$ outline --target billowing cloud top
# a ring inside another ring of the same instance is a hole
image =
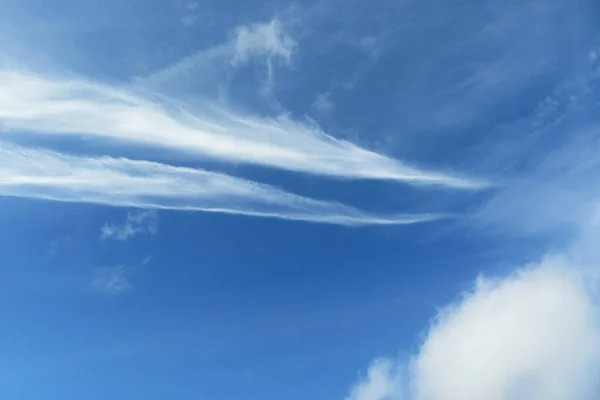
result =
[[[502,280],[480,279],[474,291],[466,294],[455,304],[443,309],[433,323],[418,352],[412,360],[392,359],[376,360],[371,366],[367,376],[353,388],[347,400],[451,400],[474,399],[507,400],[559,400],[566,399],[587,400],[595,398],[600,384],[600,322],[597,305],[597,291],[585,283],[580,267],[569,264],[568,260],[554,258],[524,269]]]

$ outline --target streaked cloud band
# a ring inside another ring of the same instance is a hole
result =
[[[45,150],[25,148],[0,142],[0,195],[34,198],[66,202],[74,202],[156,209],[165,209],[212,212],[286,219],[345,225],[364,225],[375,224],[384,225],[417,223],[437,219],[443,216],[430,214],[419,215],[403,214],[378,216],[335,202],[321,201],[289,193],[275,187],[205,170],[171,166],[154,162],[107,157],[92,158],[67,155]]]
[[[51,135],[85,135],[178,151],[201,157],[236,163],[245,163],[291,171],[347,179],[371,179],[403,181],[414,184],[435,184],[457,188],[475,188],[483,186],[482,182],[443,173],[425,171],[328,135],[319,128],[282,117],[274,119],[252,117],[217,108],[210,104],[199,106],[191,112],[167,101],[152,101],[145,97],[123,90],[79,79],[53,79],[19,71],[0,70],[0,122],[6,131],[25,131]]]

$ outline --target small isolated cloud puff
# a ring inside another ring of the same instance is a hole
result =
[[[125,221],[121,224],[111,224],[107,223],[101,227],[101,240],[113,239],[123,241],[127,241],[139,234],[145,234],[156,235],[158,228],[158,216],[155,210],[144,210],[133,213],[128,213]]]
[[[242,63],[248,61],[250,58],[258,56],[266,57],[270,59],[280,59],[286,63],[290,62],[291,58],[297,47],[297,43],[287,34],[285,33],[281,24],[277,19],[274,19],[267,23],[258,23],[246,26],[239,26],[234,30],[232,43],[234,52],[232,60],[234,64]]]
[[[365,36],[358,41],[359,46],[370,58],[375,59],[383,52],[382,45],[382,38],[377,37],[373,36]]]
[[[94,290],[100,293],[108,295],[114,295],[123,294],[131,292],[133,288],[130,282],[131,271],[127,267],[120,265],[115,266],[95,268],[92,272],[92,276],[91,285]]]
[[[187,15],[183,17],[182,16],[181,21],[182,25],[187,28],[192,27],[196,22],[197,18],[193,15]]]
[[[498,281],[481,279],[472,293],[468,293],[456,304],[442,311],[431,327],[417,355],[410,361],[390,360],[373,364],[367,379],[355,386],[347,400],[463,400],[467,399],[506,400],[591,400],[600,390],[600,337],[599,310],[595,294],[583,284],[581,277],[562,260],[550,259],[533,268],[526,269],[506,279]],[[407,372],[401,376],[394,371],[404,367]]]
[[[315,99],[311,105],[311,108],[321,114],[327,114],[332,111],[335,105],[331,99],[331,95],[330,91],[325,93],[321,93],[317,95]]]

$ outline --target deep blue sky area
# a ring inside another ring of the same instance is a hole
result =
[[[11,390],[7,395],[37,397],[40,389],[23,383],[34,379],[47,388],[43,394],[52,398],[88,396],[100,399],[107,395],[164,398],[171,394],[186,398],[221,393],[222,398],[252,396],[266,398],[344,395],[331,382],[338,379],[341,388],[356,375],[356,367],[368,363],[372,356],[405,350],[416,344],[420,331],[435,310],[464,289],[477,273],[488,251],[504,247],[506,258],[519,259],[520,254],[510,254],[510,249],[459,228],[439,234],[435,230],[448,230],[444,221],[413,227],[341,227],[217,215],[167,211],[160,214],[160,234],[127,242],[101,243],[98,225],[122,217],[127,210],[13,199],[3,199],[3,220],[13,228],[3,231],[3,273],[12,280],[3,290],[3,355],[15,365],[4,376]],[[135,287],[127,294],[96,293],[85,286],[95,265],[131,265]],[[274,373],[278,384],[269,383]]]
[[[600,389],[600,303],[597,289],[600,147],[600,3],[593,0],[398,0],[394,1],[180,0],[0,0],[0,398],[9,400],[128,399],[303,400],[596,400]]]

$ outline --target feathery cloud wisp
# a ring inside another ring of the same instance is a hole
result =
[[[319,93],[311,105],[311,108],[321,114],[327,114],[332,111],[335,106],[331,98],[331,92],[325,92],[323,93]]]
[[[93,158],[69,156],[54,152],[26,148],[0,143],[0,195],[24,197],[70,202],[75,202],[155,209],[170,209],[214,212],[297,220],[346,225],[385,224],[408,224],[438,219],[440,215],[372,215],[339,203],[315,200],[285,192],[274,187],[204,170],[170,166],[159,163],[107,157]]]
[[[158,228],[158,216],[155,210],[143,210],[141,211],[128,213],[125,222],[121,224],[109,223],[104,224],[101,229],[101,240],[115,239],[121,241],[127,241],[139,234],[144,234],[156,235]]]
[[[293,171],[350,179],[375,179],[404,181],[415,184],[436,184],[459,188],[482,187],[482,182],[436,172],[431,172],[408,166],[394,159],[369,151],[349,142],[331,137],[317,127],[308,126],[283,117],[276,119],[261,119],[216,109],[210,104],[192,114],[180,108],[159,104],[125,91],[83,80],[67,79],[52,79],[16,71],[0,70],[0,124],[9,131],[23,131],[57,135],[91,135],[104,138],[170,149],[194,155],[226,161],[247,163]]]
[[[116,295],[128,293],[133,289],[130,279],[132,272],[129,268],[121,265],[110,267],[103,267],[95,268],[92,272],[91,285],[94,290],[105,295]]]
[[[228,40],[222,43],[197,51],[170,65],[145,77],[139,77],[134,81],[142,87],[163,88],[177,87],[178,91],[190,85],[195,87],[200,83],[219,81],[216,77],[223,78],[228,74],[224,71],[230,72],[253,61],[266,64],[267,70],[267,85],[273,85],[274,69],[276,64],[282,64],[289,65],[297,48],[297,42],[285,31],[281,22],[277,18],[270,21],[237,26],[230,33]]]
[[[250,57],[257,56],[263,56],[270,59],[277,58],[289,63],[294,52],[297,46],[296,42],[284,32],[280,21],[274,19],[267,23],[259,23],[246,26],[240,26],[235,29],[232,42],[233,50],[233,63],[246,62]]]

